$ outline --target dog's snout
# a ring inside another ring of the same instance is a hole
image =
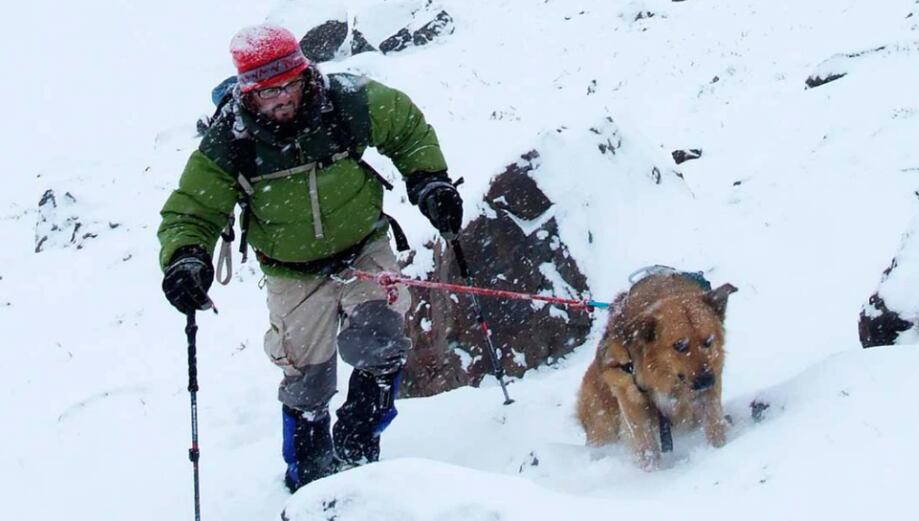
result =
[[[707,371],[700,374],[693,380],[692,389],[696,391],[701,391],[710,388],[714,385],[715,381],[715,375],[711,372]]]

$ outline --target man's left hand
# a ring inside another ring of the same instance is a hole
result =
[[[463,201],[456,188],[451,182],[445,171],[431,174],[419,174],[420,179],[412,184],[410,180],[409,193],[410,201],[418,205],[420,210],[429,220],[436,229],[448,240],[454,239],[459,232],[462,224],[463,214]]]

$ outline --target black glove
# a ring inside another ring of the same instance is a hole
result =
[[[416,173],[408,177],[407,186],[409,199],[412,204],[418,205],[421,212],[444,237],[449,240],[453,239],[458,233],[462,224],[463,210],[462,199],[445,171],[431,173]]]
[[[168,301],[177,309],[184,314],[199,310],[207,309],[212,306],[207,294],[214,278],[214,272],[209,254],[202,248],[195,246],[180,248],[173,257],[171,262],[165,269],[162,287]]]

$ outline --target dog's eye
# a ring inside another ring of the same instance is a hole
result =
[[[673,348],[680,353],[684,353],[688,351],[690,344],[688,339],[682,339],[677,341],[673,344]]]
[[[715,335],[711,333],[703,342],[703,346],[707,348],[707,347],[711,347],[714,344],[715,340]]]

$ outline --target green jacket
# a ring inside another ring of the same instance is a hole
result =
[[[297,131],[285,136],[273,131],[240,106],[235,106],[235,117],[222,117],[206,132],[198,149],[192,153],[179,182],[161,210],[162,221],[157,234],[161,243],[160,264],[164,268],[182,246],[201,246],[213,256],[216,241],[244,192],[238,180],[231,142],[242,131],[254,141],[256,178],[324,159],[337,151],[328,118],[330,105],[345,115],[356,154],[316,169],[313,175],[304,172],[256,181],[252,185],[248,242],[255,250],[272,259],[283,262],[305,262],[326,258],[355,245],[379,228],[384,188],[377,178],[359,165],[358,158],[369,145],[390,158],[404,177],[420,172],[435,172],[447,170],[434,130],[426,122],[422,113],[404,93],[368,79],[344,74],[329,75],[327,84],[318,94],[305,98],[306,107],[295,126]],[[271,275],[292,276],[292,272],[263,263],[262,269]],[[314,217],[318,212],[320,225],[317,229]],[[318,210],[313,208],[313,200],[318,201]]]

